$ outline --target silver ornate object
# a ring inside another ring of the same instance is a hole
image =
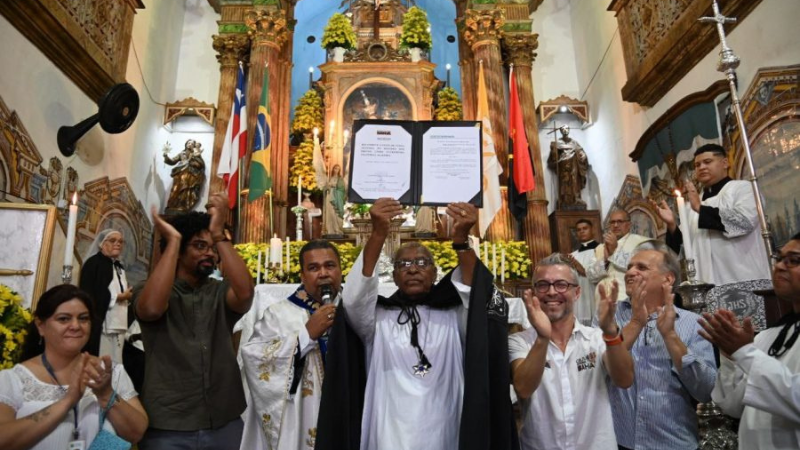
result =
[[[303,241],[303,231],[302,226],[303,220],[303,216],[307,210],[304,206],[299,205],[291,208],[291,210],[296,216],[296,241]]]
[[[772,269],[773,262],[772,258],[771,235],[767,223],[754,165],[747,132],[743,118],[740,101],[737,91],[735,69],[739,66],[740,60],[728,45],[723,24],[736,22],[736,18],[727,17],[721,14],[717,1],[713,0],[712,5],[714,17],[702,17],[697,20],[704,22],[712,22],[716,24],[721,43],[720,59],[717,66],[718,71],[724,73],[729,83],[732,104],[745,153],[747,163],[751,174],[751,181],[764,242],[767,254],[767,262]]]
[[[698,403],[697,410],[699,435],[698,448],[701,450],[736,450],[738,447],[738,435],[731,430],[731,419],[722,413],[721,409],[713,402],[707,403]]]
[[[64,284],[71,284],[72,280],[72,274],[73,266],[71,265],[65,265],[63,266],[62,267],[62,273],[61,277],[63,285]]]
[[[714,287],[714,284],[710,284],[696,279],[695,259],[684,259],[685,264],[686,280],[679,285],[675,290],[679,293],[683,302],[683,307],[694,312],[702,312],[705,308],[707,304],[705,297],[708,291]]]

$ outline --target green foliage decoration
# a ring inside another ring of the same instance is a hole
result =
[[[328,23],[324,29],[321,45],[324,48],[329,50],[335,47],[342,47],[348,49],[353,49],[357,46],[356,36],[349,19],[341,13],[334,13],[330,18]]]
[[[457,121],[462,120],[463,114],[461,102],[457,93],[452,87],[446,87],[438,92],[438,105],[435,112],[435,119],[441,121]]]
[[[432,46],[432,38],[429,30],[430,26],[426,12],[419,7],[415,6],[410,8],[403,18],[403,23],[402,32],[400,40],[400,44],[402,48],[409,48],[416,47],[425,50],[429,50]]]

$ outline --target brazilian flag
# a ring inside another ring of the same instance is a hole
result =
[[[256,131],[253,142],[253,152],[251,157],[250,172],[249,191],[248,200],[252,202],[260,197],[272,187],[272,179],[270,171],[271,124],[270,108],[268,95],[269,89],[269,75],[268,68],[264,68],[264,77],[261,96],[258,108],[258,113],[256,123]]]

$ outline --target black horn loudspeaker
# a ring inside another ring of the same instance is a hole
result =
[[[125,131],[132,125],[137,116],[139,108],[139,96],[135,89],[128,83],[121,83],[114,86],[106,92],[99,102],[99,109],[98,113],[73,126],[63,126],[59,128],[57,135],[57,141],[60,152],[67,157],[74,155],[76,142],[98,122],[104,131],[111,134],[117,134]]]

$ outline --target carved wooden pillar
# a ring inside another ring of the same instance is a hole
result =
[[[474,56],[471,47],[465,39],[463,30],[465,26],[464,13],[465,13],[466,1],[456,1],[456,13],[458,29],[463,31],[459,33],[459,63],[461,79],[462,105],[464,120],[474,120],[477,107],[476,92],[477,94],[477,72],[473,70],[477,67],[474,61]]]
[[[216,175],[226,132],[231,110],[237,77],[238,62],[243,60],[249,48],[250,40],[246,34],[231,34],[227,35],[212,35],[214,49],[217,53],[217,59],[220,64],[220,82],[215,123],[215,133],[212,157],[210,193],[225,192],[225,184],[221,177]]]
[[[463,38],[470,47],[473,54],[473,61],[471,79],[476,80],[479,61],[483,61],[486,86],[496,154],[501,165],[507,168],[507,149],[508,129],[507,108],[504,91],[504,82],[505,78],[501,55],[499,39],[502,33],[501,29],[505,21],[503,11],[499,9],[467,9],[464,14],[464,25]],[[506,184],[502,181],[508,175],[504,173],[500,183]]]
[[[536,55],[534,51],[538,48],[537,34],[522,33],[504,35],[503,42],[504,60],[509,65],[514,65],[518,90],[522,109],[526,134],[528,139],[531,158],[533,162],[535,174],[535,191],[527,193],[528,211],[523,223],[524,236],[529,248],[532,261],[537,262],[551,253],[550,227],[547,212],[547,204],[546,193],[543,177],[543,169],[537,121],[535,110],[535,102],[533,94],[532,65]]]
[[[242,196],[242,221],[240,225],[240,234],[242,242],[267,242],[274,232],[281,237],[285,237],[288,187],[288,114],[282,114],[282,99],[289,95],[289,81],[284,68],[283,47],[288,38],[287,22],[284,10],[250,9],[245,12],[244,19],[251,41],[250,61],[247,82],[248,130],[248,148],[252,148],[253,136],[263,84],[264,71],[269,69],[269,97],[271,116],[271,158],[270,167],[272,179],[272,198],[267,194],[252,202],[247,201],[246,196]],[[246,162],[244,178],[249,186],[249,156]],[[270,225],[270,199],[273,207],[273,226]]]

